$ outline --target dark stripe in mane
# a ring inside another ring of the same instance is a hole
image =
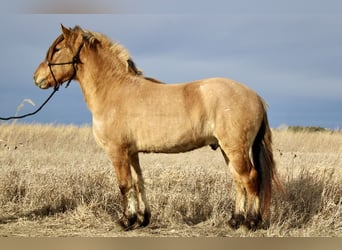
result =
[[[145,79],[153,82],[159,84],[164,84],[164,82],[162,82],[154,78],[150,77],[144,77]]]
[[[131,72],[137,75],[142,75],[143,73],[142,71],[137,68],[134,62],[130,57],[127,61],[129,68]]]
[[[158,84],[164,84],[164,83],[156,79],[149,77],[147,77],[143,76],[143,73],[140,69],[137,68],[133,60],[131,58],[127,60],[127,62],[130,72],[136,75],[142,76],[145,78],[143,79],[145,79]]]

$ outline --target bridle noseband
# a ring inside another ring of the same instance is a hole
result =
[[[57,63],[52,63],[48,61],[47,62],[50,72],[55,82],[54,90],[55,88],[56,92],[63,83],[59,83],[56,78],[54,72],[53,74],[52,66],[65,65],[69,65],[70,63],[73,67],[73,73],[72,75],[67,82],[65,88],[67,88],[76,75],[77,71],[77,64],[82,64],[81,60],[80,59],[80,54],[81,50],[84,45],[84,43],[82,43],[79,47],[76,53],[73,57],[71,61],[67,62]]]

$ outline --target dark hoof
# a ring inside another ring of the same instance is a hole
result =
[[[245,219],[243,215],[239,214],[235,215],[233,214],[231,218],[228,222],[230,227],[233,229],[237,229],[244,223]]]
[[[128,218],[124,216],[123,217],[119,219],[118,223],[122,228],[123,230],[127,231],[131,230],[135,228],[135,225],[137,221],[137,216],[135,215],[133,215]]]
[[[149,211],[145,211],[145,212],[141,217],[139,225],[140,223],[140,227],[146,227],[150,222],[151,213]]]
[[[260,215],[256,215],[258,216],[247,216],[247,217],[244,224],[248,229],[252,231],[256,231],[258,229],[262,228],[262,219]]]

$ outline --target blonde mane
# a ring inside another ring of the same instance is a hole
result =
[[[110,51],[113,57],[117,59],[118,63],[124,67],[125,71],[125,73],[130,73],[134,75],[143,75],[143,71],[142,70],[137,68],[133,60],[132,59],[130,54],[126,48],[119,43],[117,42],[113,42],[111,39],[104,35],[100,33],[88,31],[83,31],[82,29],[82,35],[85,40],[89,43],[90,47],[95,48],[100,43],[101,47],[108,48],[108,51]],[[73,29],[77,29],[77,25],[76,27]]]

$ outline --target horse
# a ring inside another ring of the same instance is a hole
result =
[[[151,211],[144,188],[144,182],[138,153],[174,153],[185,152],[209,145],[214,149],[219,148],[232,175],[235,189],[235,205],[228,223],[234,230],[243,225],[251,230],[260,229],[270,214],[270,206],[272,191],[272,183],[280,184],[272,151],[272,135],[268,120],[266,103],[258,94],[245,85],[227,78],[212,78],[177,84],[166,84],[156,79],[144,76],[141,70],[137,68],[126,48],[101,33],[85,30],[78,26],[67,28],[61,25],[62,34],[57,37],[48,50],[45,59],[37,68],[34,74],[34,82],[40,89],[58,88],[67,81],[75,80],[79,83],[88,108],[92,114],[92,130],[95,140],[109,156],[116,174],[117,183],[122,196],[122,216],[118,221],[124,230],[129,230],[147,226],[151,219]]]

